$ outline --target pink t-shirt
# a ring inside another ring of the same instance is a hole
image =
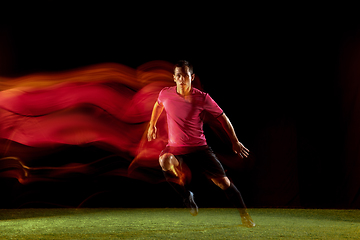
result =
[[[193,87],[190,94],[185,98],[176,92],[176,86],[173,87],[167,87],[161,90],[158,97],[158,103],[164,106],[164,108],[167,114],[168,132],[168,146],[175,147],[179,147],[202,146],[207,145],[206,139],[203,130],[203,122],[200,115],[204,110],[210,113],[216,118],[222,115],[223,111],[209,95]]]

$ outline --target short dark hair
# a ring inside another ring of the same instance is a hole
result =
[[[193,67],[188,61],[184,60],[180,60],[175,64],[174,69],[174,71],[176,67],[182,67],[180,68],[188,67],[190,74],[193,74]]]

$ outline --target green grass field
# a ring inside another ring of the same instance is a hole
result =
[[[198,216],[192,217],[186,209],[163,208],[165,209],[13,209],[0,210],[0,239],[360,239],[360,210],[278,209],[249,209],[249,213],[257,224],[255,228],[249,229],[241,226],[240,217],[236,209],[200,209]]]

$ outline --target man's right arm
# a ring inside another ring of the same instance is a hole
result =
[[[147,134],[148,141],[150,141],[156,138],[156,134],[157,130],[156,125],[157,121],[161,114],[163,110],[164,106],[158,103],[158,101],[157,100],[153,108],[153,109],[149,126]]]

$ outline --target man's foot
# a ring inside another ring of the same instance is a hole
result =
[[[253,221],[250,215],[246,212],[242,212],[241,214],[240,212],[241,217],[242,225],[247,226],[245,227],[251,228],[256,226],[255,222]]]
[[[198,207],[195,202],[194,199],[194,195],[190,190],[189,193],[190,193],[188,198],[184,199],[184,203],[186,207],[190,210],[191,215],[196,216],[198,213]]]

